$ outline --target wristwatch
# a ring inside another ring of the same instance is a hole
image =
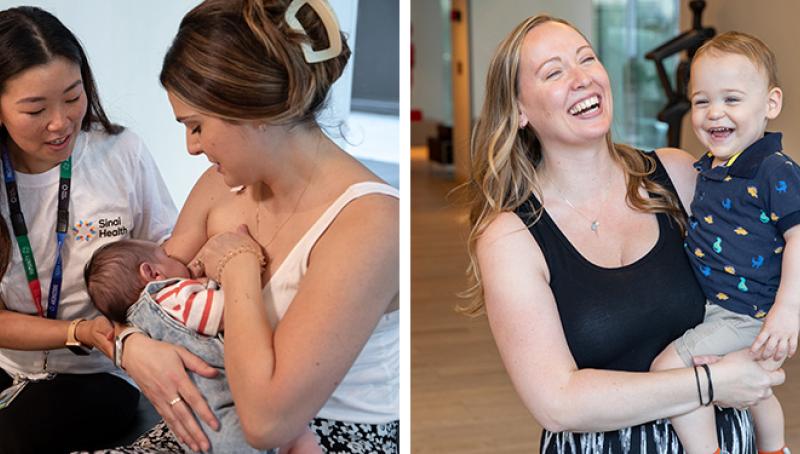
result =
[[[143,331],[133,326],[129,326],[117,334],[115,338],[114,361],[115,365],[122,370],[122,357],[124,341],[127,337],[133,334],[138,333],[143,333]]]
[[[84,356],[89,355],[90,353],[89,349],[79,341],[76,337],[76,329],[79,323],[85,321],[83,318],[77,318],[79,319],[72,320],[68,326],[66,342],[65,343],[66,347],[73,353],[77,355]]]

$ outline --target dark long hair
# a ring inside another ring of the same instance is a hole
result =
[[[11,248],[12,246],[9,231],[5,219],[0,215],[0,281],[3,277],[9,264],[11,253]]]
[[[57,57],[63,57],[79,66],[83,83],[83,88],[87,98],[89,107],[81,125],[81,130],[89,131],[94,123],[99,123],[108,134],[119,134],[123,128],[110,122],[100,102],[96,86],[85,52],[75,35],[50,13],[39,8],[26,6],[7,9],[0,12],[0,94],[4,92],[6,82],[16,75],[32,67],[47,64]]]

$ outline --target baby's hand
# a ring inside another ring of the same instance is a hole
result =
[[[252,253],[263,267],[265,262],[261,245],[254,240],[248,231],[247,226],[242,224],[235,231],[219,233],[210,238],[190,263],[189,267],[194,277],[202,275],[221,283],[221,271],[228,259],[243,252]]]
[[[768,314],[763,325],[750,350],[758,359],[765,360],[771,359],[780,362],[784,361],[787,357],[791,357],[796,353],[798,341],[798,331],[800,327],[800,315],[794,310],[775,304]]]

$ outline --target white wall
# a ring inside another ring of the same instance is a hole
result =
[[[425,119],[440,122],[450,123],[452,119],[445,112],[445,102],[450,102],[449,88],[445,84],[445,71],[449,69],[449,63],[443,61],[444,47],[443,41],[449,34],[445,35],[443,24],[443,12],[439,0],[411,0],[410,18],[412,29],[411,40],[414,45],[415,66],[412,70],[414,82],[411,91],[411,108],[421,110]]]
[[[591,41],[593,37],[593,27],[594,9],[591,0],[472,0],[470,4],[471,52],[472,80],[472,112],[474,119],[480,114],[485,92],[485,78],[491,58],[500,42],[525,18],[542,13],[568,20],[584,33]]]
[[[800,135],[796,126],[800,123],[800,87],[797,83],[800,79],[800,64],[797,47],[800,40],[800,29],[797,24],[797,20],[800,16],[800,3],[795,0],[771,0],[767,2],[760,2],[749,0],[727,0],[723,1],[709,1],[703,15],[703,25],[715,27],[718,33],[729,31],[739,31],[753,34],[765,42],[772,50],[776,57],[779,71],[778,75],[784,95],[782,112],[778,118],[770,122],[768,130],[782,131],[784,135],[783,145],[786,152],[796,160],[800,160]],[[687,114],[684,119],[681,146],[695,156],[703,152],[702,147],[695,137]],[[692,14],[687,5],[683,3],[681,11],[681,30],[687,29],[691,26]]]
[[[77,36],[84,46],[94,73],[103,105],[112,120],[132,129],[144,139],[167,181],[168,188],[177,206],[181,206],[197,178],[208,166],[208,162],[202,157],[190,157],[186,152],[183,126],[176,122],[165,93],[157,80],[164,55],[174,36],[183,15],[200,2],[196,0],[139,0],[133,1],[111,0],[40,0],[15,1],[0,0],[0,9],[24,5],[38,6],[54,14]],[[348,116],[352,78],[352,63],[335,87],[330,105],[335,114],[327,113],[323,121],[335,124]],[[338,15],[341,28],[349,35],[348,44],[354,49],[357,0],[329,0]]]
[[[469,177],[469,147],[474,113],[470,103],[472,74],[470,70],[471,66],[470,27],[471,22],[470,17],[470,0],[452,0],[452,10],[460,15],[462,20],[451,22],[452,60],[451,64],[453,112],[453,130],[452,134],[455,174],[456,179],[463,181]]]
[[[466,77],[460,77],[453,72],[453,90],[455,98],[453,140],[455,175],[459,181],[467,178],[469,155],[469,139],[474,119],[479,116],[485,95],[485,80],[489,64],[498,45],[521,21],[530,16],[545,13],[568,20],[583,32],[591,41],[593,33],[593,8],[591,0],[503,0],[502,2],[490,0],[453,1],[453,6],[469,11],[468,34],[468,43],[469,55],[464,58],[470,71]],[[458,58],[458,50],[464,43],[453,42],[453,59],[455,67]],[[469,97],[467,104],[468,108],[457,106],[466,101],[461,97]],[[455,27],[453,33],[454,40],[460,36]],[[466,78],[467,88],[459,86]]]

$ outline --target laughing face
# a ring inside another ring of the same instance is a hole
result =
[[[766,72],[743,55],[726,53],[708,53],[702,55],[692,63],[690,88],[692,108],[691,118],[694,131],[700,141],[714,156],[714,165],[722,163],[763,137],[768,120],[776,118],[780,112],[782,103],[782,92],[777,86],[770,89]]]
[[[519,75],[519,106],[521,114],[521,127],[530,124],[544,148],[563,146],[577,146],[603,139],[610,129],[612,118],[612,101],[608,76],[588,42],[575,30],[567,25],[555,22],[547,22],[532,29],[524,39],[521,51]]]
[[[17,170],[28,173],[40,173],[49,170],[68,158],[71,154],[84,117],[87,110],[87,100],[84,90],[79,65],[61,57],[56,57],[48,63],[32,67],[7,80],[3,91],[0,95],[0,121],[7,129],[10,139],[7,144],[13,161]]]

